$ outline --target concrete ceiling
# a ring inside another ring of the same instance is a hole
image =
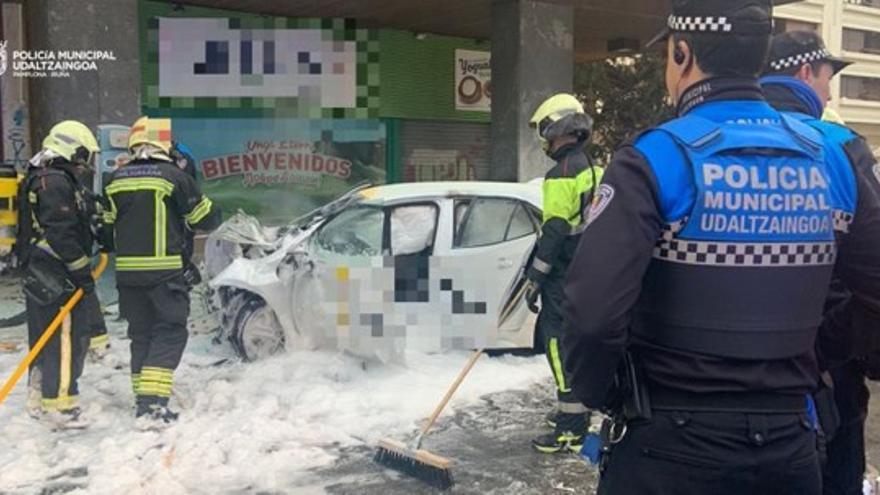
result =
[[[492,0],[181,0],[181,3],[271,15],[294,17],[336,17],[355,18],[361,27],[389,28],[478,39],[490,39],[490,13]],[[638,39],[643,43],[661,28],[669,9],[670,0],[544,0],[549,3],[572,4],[575,8],[575,53],[578,60],[596,59],[607,55],[607,41],[614,38]],[[775,4],[790,3],[799,0],[775,0]]]

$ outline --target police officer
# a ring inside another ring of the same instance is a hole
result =
[[[131,128],[128,145],[134,159],[114,172],[104,189],[111,209],[105,213],[105,223],[113,225],[120,313],[129,323],[128,334],[131,340],[131,363],[132,383],[136,398],[136,417],[155,423],[167,423],[177,419],[177,414],[167,409],[173,383],[173,373],[180,361],[188,338],[186,325],[189,312],[189,296],[183,277],[183,252],[187,227],[209,229],[216,227],[220,221],[220,212],[206,196],[202,195],[195,181],[176,166],[171,156],[171,120],[142,117]]]
[[[20,187],[18,203],[19,213],[19,228],[16,241],[18,258],[24,269],[23,287],[25,292],[28,321],[29,345],[33,346],[73,293],[73,288],[81,288],[86,295],[65,318],[60,328],[47,343],[37,361],[32,378],[32,386],[39,385],[41,399],[38,405],[31,398],[28,403],[32,413],[38,413],[59,428],[79,428],[87,425],[78,405],[78,380],[82,373],[92,327],[90,316],[97,304],[90,264],[93,241],[85,190],[78,178],[81,168],[91,166],[94,155],[98,150],[97,142],[90,130],[80,122],[64,121],[54,126],[42,143],[43,149],[32,160],[27,174]]]
[[[599,492],[604,494],[651,493],[705,494],[780,493],[817,494],[821,491],[815,432],[806,411],[806,397],[817,385],[818,373],[814,344],[835,262],[844,280],[862,299],[858,310],[879,311],[880,224],[871,220],[880,210],[878,179],[869,171],[826,157],[821,134],[798,120],[779,113],[766,102],[757,81],[766,60],[772,26],[772,0],[674,0],[668,26],[660,36],[667,46],[666,86],[677,107],[678,117],[641,135],[616,153],[590,210],[587,226],[569,270],[565,286],[567,363],[575,393],[588,407],[605,408],[612,416],[603,426],[604,445]],[[850,217],[849,235],[835,242]]]
[[[827,462],[823,470],[823,494],[861,494],[865,467],[864,428],[869,396],[860,359],[880,350],[874,336],[878,325],[876,320],[852,319],[854,301],[840,279],[836,278],[832,284],[831,293],[826,304],[827,316],[819,334],[819,350],[822,368],[829,369],[834,385],[834,397],[838,412],[840,425],[836,430],[824,432],[831,440],[827,446]],[[854,170],[871,170],[875,163],[872,153],[865,140],[846,127],[820,120],[824,113],[826,102],[830,100],[830,86],[833,76],[851,63],[829,53],[818,34],[808,31],[795,31],[778,35],[773,38],[765,77],[760,80],[769,103],[778,109],[806,123],[820,132],[831,147],[827,154],[849,162]]]
[[[562,318],[560,307],[563,298],[562,285],[563,276],[573,253],[583,221],[582,211],[602,176],[602,169],[593,165],[583,150],[591,135],[592,121],[576,98],[569,94],[558,94],[543,102],[536,110],[530,121],[546,154],[557,163],[546,174],[543,184],[543,225],[534,256],[526,274],[529,281],[526,300],[533,309],[540,293],[541,308],[536,325],[536,332],[543,339],[544,347],[557,387],[557,411],[548,421],[555,430],[552,434],[543,435],[533,440],[533,447],[544,454],[565,451],[579,453],[588,424],[587,410],[571,393],[571,382],[563,371]]]

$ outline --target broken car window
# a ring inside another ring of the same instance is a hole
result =
[[[373,256],[381,254],[384,213],[381,208],[366,206],[362,206],[344,210],[326,224],[320,231],[316,239],[317,244],[323,249],[339,254],[365,256]]]

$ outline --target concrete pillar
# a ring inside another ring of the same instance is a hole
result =
[[[30,133],[30,113],[28,109],[27,81],[12,75],[10,55],[13,51],[25,49],[25,37],[22,5],[5,3],[0,6],[2,10],[2,23],[3,41],[1,41],[0,66],[0,99],[2,106],[3,153],[2,160],[6,163],[11,163],[20,168],[24,168],[32,155]]]
[[[32,134],[35,143],[39,143],[53,124],[66,119],[79,120],[94,129],[97,124],[111,123],[130,125],[140,113],[140,80],[137,0],[96,0],[85,2],[78,0],[28,0],[25,4],[29,50],[112,50],[116,61],[98,61],[99,71],[71,72],[69,77],[42,77],[29,79],[31,100]]]
[[[571,92],[573,83],[573,24],[574,10],[571,5],[552,4],[529,0],[493,0],[491,14],[491,39],[492,55],[491,62],[493,85],[491,139],[491,175],[492,180],[525,181],[544,175],[552,163],[543,153],[532,129],[528,128],[528,121],[534,111],[543,100],[558,92]]]

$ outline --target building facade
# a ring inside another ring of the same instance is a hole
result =
[[[833,80],[831,107],[837,110],[841,116],[849,125],[868,138],[877,155],[880,151],[880,0],[806,0],[797,3],[776,7],[776,32],[807,29],[815,30],[823,36],[830,51],[854,62]]]

